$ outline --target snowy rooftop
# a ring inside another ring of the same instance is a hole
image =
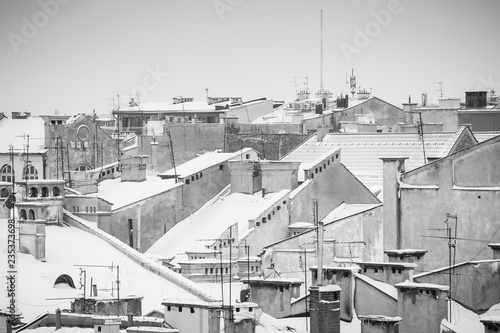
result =
[[[175,176],[175,172],[177,173],[177,176],[183,178],[207,169],[211,167],[222,163],[226,161],[239,158],[244,154],[253,148],[245,148],[239,151],[231,153],[209,152],[201,155],[182,164],[176,167],[175,171],[171,169],[158,175],[161,176]]]
[[[182,299],[199,299],[195,295],[167,280],[143,268],[127,256],[103,240],[89,233],[74,227],[46,226],[46,262],[37,261],[32,255],[18,253],[18,304],[24,321],[28,321],[48,311],[53,312],[58,308],[65,309],[70,307],[70,302],[74,296],[82,296],[83,292],[79,285],[80,277],[80,265],[93,265],[114,266],[114,270],[102,267],[85,267],[88,286],[91,279],[100,289],[104,288],[111,289],[112,282],[116,281],[116,266],[120,265],[120,297],[127,297],[133,295],[139,295],[144,297],[142,304],[144,313],[159,307],[163,298],[167,296]],[[54,286],[54,282],[61,274],[68,274],[72,278],[77,289],[64,285]],[[6,308],[7,304],[6,289],[2,288],[0,292],[0,308]],[[7,228],[0,228],[0,242],[2,247],[6,248]],[[6,260],[0,260],[0,271],[6,272]],[[6,225],[6,219],[0,219],[2,225]]]
[[[220,199],[210,201],[196,212],[177,224],[159,239],[145,254],[156,255],[161,254],[166,258],[173,257],[188,251],[206,250],[206,246],[210,246],[214,243],[213,239],[217,239],[231,226],[237,223],[237,228],[240,239],[249,228],[248,220],[253,219],[284,196],[289,190],[285,190],[275,193],[269,193],[263,198],[260,192],[253,195],[238,193],[230,194]]]
[[[418,133],[330,133],[325,135],[322,141],[318,143],[317,134],[313,136],[282,159],[282,161],[298,161],[309,162],[326,153],[341,148],[340,161],[364,184],[373,192],[382,188],[383,174],[382,170],[383,162],[380,158],[389,158],[406,157],[405,168],[408,171],[424,165],[422,142]],[[447,156],[466,127],[461,127],[456,132],[436,133],[426,133],[424,142],[426,157],[439,158]]]
[[[400,288],[419,289],[432,289],[436,290],[447,291],[449,290],[449,286],[439,285],[438,284],[424,283],[411,282],[407,280],[405,282],[399,283],[395,285],[396,288]]]
[[[161,178],[153,176],[147,176],[145,181],[139,182],[121,182],[121,178],[109,179],[103,181],[99,183],[98,193],[90,194],[87,196],[99,197],[113,204],[112,210],[116,210],[166,191],[178,186],[182,186],[182,183],[175,183],[175,179],[170,179],[162,180]]]
[[[180,112],[215,112],[215,105],[213,104],[210,105],[206,102],[191,101],[193,102],[174,103],[170,102],[144,102],[137,106],[132,107],[128,106],[123,106],[117,111],[135,112],[146,111],[152,111],[157,112],[157,111]]]
[[[23,151],[28,141],[24,139],[24,135],[29,135],[29,153],[43,153],[47,150],[44,147],[45,143],[45,139],[44,119],[36,117],[31,117],[26,119],[14,119],[4,118],[0,120],[0,131],[2,139],[0,142],[0,152],[5,153],[9,152],[9,146],[11,145],[15,148],[15,153],[19,153]]]
[[[350,216],[356,215],[382,205],[383,204],[352,204],[342,203],[323,218],[324,223],[329,223],[337,221]]]

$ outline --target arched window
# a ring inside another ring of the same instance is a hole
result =
[[[21,209],[19,213],[19,218],[22,219],[26,220],[27,218],[26,210],[25,209]]]
[[[28,179],[33,180],[38,179],[38,173],[36,169],[33,165],[29,165],[24,169],[23,174],[23,179]]]
[[[55,186],[52,191],[52,196],[56,197],[61,195],[61,191],[60,191],[59,187]]]
[[[6,188],[2,188],[0,191],[0,198],[5,198],[9,196],[9,194],[10,194],[8,189]]]
[[[12,182],[13,173],[12,171],[12,167],[8,164],[4,164],[0,170],[0,181],[5,182]]]
[[[41,197],[48,197],[49,195],[49,191],[47,187],[45,186],[41,188]]]
[[[31,187],[30,190],[30,195],[28,196],[33,197],[38,197],[38,189],[35,187]]]
[[[81,165],[79,166],[74,170],[79,171],[85,171],[90,170],[92,169],[88,166],[84,165]]]
[[[28,216],[29,220],[33,220],[37,219],[35,217],[35,213],[33,209],[29,209]]]

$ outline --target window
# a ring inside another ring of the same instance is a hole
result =
[[[190,307],[190,313],[195,313],[194,307]]]
[[[224,169],[224,165],[220,164],[222,165],[219,165],[219,169],[222,170]]]
[[[60,191],[59,187],[55,186],[52,191],[52,196],[56,197],[61,195],[61,191]]]
[[[25,209],[21,209],[19,214],[19,218],[22,219],[26,220],[27,218],[27,214]]]
[[[84,165],[81,165],[79,166],[74,170],[79,171],[85,171],[90,170],[92,169],[88,166]]]
[[[266,217],[262,217],[262,223],[266,223]]]
[[[256,226],[260,226],[260,222],[256,222]]]
[[[49,191],[47,187],[45,185],[43,188],[42,186],[41,193],[41,197],[48,197],[49,195]]]
[[[277,208],[278,211],[281,210],[281,206],[278,205]]]
[[[4,198],[8,197],[9,193],[9,190],[6,188],[2,188],[0,191],[0,198]]]
[[[188,185],[190,184],[190,179],[185,179],[185,184]]]
[[[36,169],[33,165],[29,165],[24,169],[23,174],[23,178],[26,179],[35,180],[33,179],[38,179],[38,173]]]
[[[28,219],[33,220],[37,219],[35,218],[35,214],[33,209],[29,209],[28,215]]]
[[[167,311],[171,311],[171,307],[169,304],[167,307]]]
[[[13,173],[12,168],[10,165],[6,164],[2,166],[2,167],[0,170],[0,181],[5,182],[12,182]]]
[[[28,196],[33,197],[38,197],[38,189],[35,187],[31,187],[30,190],[30,195]]]
[[[246,159],[250,159],[250,154],[246,154]]]
[[[182,312],[182,306],[179,306],[178,309],[179,312]]]
[[[202,178],[203,177],[203,173],[201,172],[200,171],[200,176],[198,177]]]

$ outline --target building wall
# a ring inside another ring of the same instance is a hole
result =
[[[456,214],[458,218],[457,236],[493,242],[500,242],[500,235],[496,234],[497,222],[500,218],[500,170],[497,163],[500,158],[500,137],[499,137],[461,151],[423,167],[402,175],[402,182],[411,186],[400,189],[401,201],[401,248],[414,248],[429,249],[428,253],[424,258],[425,269],[434,269],[448,265],[448,250],[447,240],[417,236],[423,235],[446,236],[446,232],[428,231],[433,228],[445,228],[446,213]],[[456,262],[463,262],[473,258],[480,259],[491,258],[490,251],[484,251],[484,243],[457,240]],[[411,185],[438,185],[438,188],[423,188]],[[449,219],[451,227],[455,230],[454,219]]]
[[[462,110],[458,112],[458,124],[470,124],[473,131],[500,131],[500,110],[495,110],[484,111],[476,110]]]
[[[290,220],[294,222],[298,221],[303,222],[313,222],[313,200],[318,200],[318,218],[321,219],[343,202],[349,203],[366,204],[375,204],[381,202],[341,164],[334,162],[326,167],[320,172],[314,174],[314,179],[307,183],[305,183],[296,191],[296,195],[291,199],[291,216]]]
[[[381,225],[382,223],[382,205],[356,215],[344,218],[333,223],[324,224],[324,240],[331,240],[324,242],[323,259],[324,265],[330,265],[335,257],[351,258],[349,257],[360,258],[366,261],[382,261],[384,255],[383,250]],[[317,238],[316,229],[291,237],[287,238],[280,242],[272,245],[267,245],[265,248],[273,250],[273,260],[276,270],[283,276],[304,279],[304,269],[312,266],[317,265],[317,259],[315,242]],[[364,241],[366,245],[358,244],[353,244],[351,247],[341,243],[351,241]],[[307,284],[312,285],[311,275],[307,272]],[[309,249],[304,256],[304,248]],[[333,239],[340,244],[336,245]]]
[[[27,158],[30,162],[29,164],[34,166],[38,173],[38,179],[44,179],[48,178],[46,174],[46,160],[45,155],[39,154],[30,154],[26,155],[25,153],[19,154],[20,152],[16,151],[14,154],[14,175],[16,181],[21,181],[24,179],[23,175],[23,171],[25,167]],[[9,153],[3,153],[3,151],[0,155],[0,169],[7,164],[12,167],[12,163],[11,158]]]
[[[357,121],[356,116],[357,115],[364,117],[374,119],[378,124],[391,127],[397,123],[403,121],[403,110],[382,100],[375,97],[373,97],[360,104],[342,111],[336,111],[336,121],[338,125],[340,121]]]
[[[199,154],[205,152],[224,148],[224,124],[198,124],[185,123],[181,124],[164,124],[163,135],[156,135],[154,139],[158,144],[158,155],[157,159],[148,159],[148,167],[153,169],[160,173],[168,170],[172,168],[171,158],[170,141],[166,131],[170,132],[174,154],[175,164],[179,165],[194,158]],[[146,155],[152,155],[152,150],[151,143],[153,140],[153,136],[142,135],[137,137],[138,143],[137,154]],[[152,165],[154,161],[158,165]]]
[[[99,127],[88,117],[84,115],[80,115],[68,126],[64,124],[55,125],[51,124],[48,117],[44,117],[45,125],[45,144],[47,148],[50,148],[47,153],[48,178],[55,179],[62,179],[62,169],[61,154],[62,150],[59,150],[59,166],[57,157],[58,153],[56,137],[60,136],[64,145],[68,147],[68,154],[65,148],[63,152],[64,158],[64,171],[73,171],[80,166],[85,165],[93,169],[117,161],[117,142],[108,134]],[[80,129],[82,127],[88,128],[88,138],[84,139],[84,134],[87,135],[87,130]],[[78,190],[78,182],[71,185]],[[64,179],[68,179],[67,174]]]
[[[446,109],[442,108],[430,109],[429,108],[421,109],[417,108],[413,111],[421,112],[422,116],[422,121],[425,123],[430,123],[443,124],[443,132],[453,132],[457,131],[459,122],[458,119],[458,108],[450,109]],[[419,115],[414,113],[413,117],[414,121],[419,121]]]
[[[452,287],[453,299],[467,308],[477,313],[485,312],[492,306],[500,302],[500,293],[491,291],[499,290],[500,284],[500,261],[472,262],[465,263],[456,267],[452,272]],[[437,272],[427,274],[421,277],[416,277],[414,282],[449,285],[449,270],[445,269]]]
[[[237,117],[240,123],[250,123],[254,120],[260,117],[270,113],[273,111],[273,107],[274,101],[272,100],[265,100],[267,101],[262,101],[254,103],[249,104],[245,104],[240,106],[231,107],[231,109],[227,112],[227,116],[232,117]]]
[[[340,296],[340,318],[345,321],[351,322],[353,318],[353,295],[353,283],[354,285],[353,271],[346,269],[340,269],[332,268],[328,267],[323,269],[323,285],[337,285],[341,287]],[[317,285],[317,268],[311,268],[313,280],[313,285]]]
[[[171,306],[167,306],[165,312],[165,321],[173,327],[177,329],[181,332],[211,332],[215,333],[214,331],[210,330],[209,319],[211,316],[210,310],[205,308],[195,308],[187,306]],[[179,311],[179,308],[182,308],[182,311]],[[194,310],[194,313],[190,312]]]
[[[398,314],[402,319],[399,325],[400,332],[410,333],[433,332],[440,332],[440,325],[442,320],[447,318],[447,305],[446,292],[438,290],[408,289],[398,288]]]
[[[276,135],[284,132],[284,135],[289,135],[293,133],[303,135],[303,124],[279,123],[259,124],[255,124],[241,123],[237,125],[239,134],[244,135],[259,135],[263,134],[268,135]]]
[[[398,301],[367,283],[359,278],[355,278],[354,303],[355,311],[357,315],[382,315],[392,317],[398,316]]]
[[[298,284],[286,284],[278,283],[274,284],[270,282],[264,283],[260,283],[256,281],[251,281],[251,295],[249,301],[258,304],[260,309],[267,314],[275,318],[281,318],[289,316],[291,313],[291,298],[298,298]]]

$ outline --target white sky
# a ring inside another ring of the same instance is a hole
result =
[[[399,0],[399,5],[391,5],[395,0],[310,1],[288,0],[208,0],[151,0],[146,2],[134,0],[18,0],[0,2],[0,80],[1,112],[29,110],[34,114],[48,114],[59,108],[61,114],[89,113],[94,109],[99,113],[109,112],[112,98],[120,94],[123,105],[135,87],[145,88],[140,101],[170,101],[174,95],[190,96],[198,100],[204,99],[207,87],[211,96],[242,96],[245,100],[262,97],[283,100],[295,99],[294,77],[309,77],[309,86],[312,92],[319,90],[320,54],[320,9],[323,9],[324,88],[336,94],[347,92],[346,75],[353,67],[358,78],[358,87],[372,88],[375,95],[396,105],[407,101],[409,95],[419,101],[421,93],[427,90],[431,102],[437,95],[435,82],[442,82],[444,97],[464,97],[464,91],[493,86],[500,90],[500,67],[498,63],[500,22],[498,18],[500,2],[495,0],[476,1],[472,0]],[[348,44],[357,48],[357,52],[347,57],[341,48]],[[374,13],[386,12],[394,7],[391,17],[380,15],[382,24],[376,22]],[[44,14],[43,3],[66,3],[48,7],[51,15]],[[369,31],[368,40],[360,41],[359,31]],[[303,80],[298,79],[298,89],[304,89]],[[155,81],[150,73],[160,72]],[[38,24],[33,31],[27,27]]]

